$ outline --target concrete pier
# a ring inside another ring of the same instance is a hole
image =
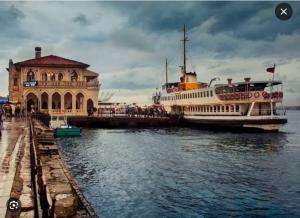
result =
[[[109,116],[72,116],[68,117],[68,123],[73,126],[93,128],[154,128],[169,127],[173,127],[180,124],[178,116],[137,116],[139,115],[132,116],[128,116],[125,114],[121,115]],[[39,120],[40,120],[47,126],[49,126],[50,116],[46,114],[42,113],[35,113],[34,117]]]
[[[1,142],[0,153],[1,166],[0,175],[0,217],[13,217],[17,216],[26,217],[34,217],[34,212],[33,195],[31,183],[30,153],[29,150],[29,130],[25,119],[13,119],[3,123],[4,125],[1,130],[2,134],[0,141]],[[11,198],[19,199],[22,202],[20,210],[13,213],[7,210],[7,201]]]
[[[36,149],[35,151],[37,159],[36,163],[37,165],[37,187],[41,200],[41,208],[43,212],[43,216],[68,217],[97,217],[95,212],[81,192],[76,182],[63,161],[58,147],[55,143],[53,131],[51,130],[40,122],[36,120],[31,120],[32,140],[33,144]]]
[[[100,117],[94,116],[78,117],[74,116],[76,117],[69,117],[69,124],[71,125],[83,127],[88,127],[95,128],[93,127],[110,128],[124,128],[128,127],[135,128],[146,128],[165,127],[169,127],[175,124],[176,122],[169,117],[142,117],[114,116]]]
[[[81,192],[76,182],[61,158],[60,151],[54,140],[53,131],[48,128],[38,121],[23,119],[14,119],[4,122],[4,127],[1,129],[2,135],[0,139],[0,198],[0,217],[83,217],[97,217],[95,212]],[[21,209],[12,212],[7,210],[7,202],[10,197],[21,201]]]

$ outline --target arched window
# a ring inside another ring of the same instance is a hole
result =
[[[78,79],[78,75],[74,69],[73,72],[71,74],[71,81],[77,81]]]
[[[47,79],[47,73],[45,71],[42,75],[42,79],[43,81],[47,81],[48,77]]]
[[[58,80],[61,81],[63,80],[63,75],[64,74],[60,73],[58,75]]]
[[[51,81],[55,81],[55,73],[51,73],[50,78]]]
[[[31,81],[35,80],[34,72],[30,69],[27,74],[27,81]]]

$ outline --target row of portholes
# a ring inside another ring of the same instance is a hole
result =
[[[42,80],[45,81],[57,81],[55,80],[62,81],[63,79],[63,74],[61,73],[55,74],[57,73],[50,73],[50,75],[45,72],[42,75]],[[35,76],[34,72],[30,69],[28,73],[27,74],[27,81],[31,81],[35,80]],[[71,81],[77,81],[78,79],[78,75],[75,70],[71,73]]]

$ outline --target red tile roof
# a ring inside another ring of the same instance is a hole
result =
[[[16,66],[35,67],[54,67],[73,68],[86,68],[90,66],[87,64],[72,60],[68,59],[53,55],[49,55],[47,56],[41,57],[39,58],[31,59],[24,61],[16,63],[15,64]]]

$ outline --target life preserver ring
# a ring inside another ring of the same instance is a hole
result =
[[[259,92],[255,92],[254,95],[255,98],[259,98],[260,97],[260,93]]]
[[[268,93],[265,91],[262,93],[262,95],[265,99],[270,97]]]
[[[248,98],[251,98],[253,96],[251,92],[248,93]]]

